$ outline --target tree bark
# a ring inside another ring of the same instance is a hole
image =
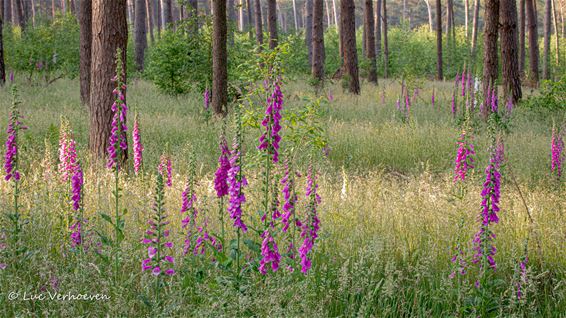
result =
[[[171,25],[173,22],[172,1],[173,0],[162,0],[162,11],[163,27],[167,28],[171,28],[172,26]]]
[[[379,58],[381,53],[381,29],[382,25],[381,20],[382,20],[381,15],[382,0],[377,0],[376,7],[375,36],[375,46],[376,58]]]
[[[339,25],[338,19],[338,15],[336,7],[336,0],[332,0],[333,4],[333,12],[334,22],[336,26],[337,29]]]
[[[148,31],[150,35],[150,40],[152,45],[155,41],[154,33],[153,29],[154,27],[153,14],[153,7],[151,1],[152,0],[145,0],[146,12],[146,18],[147,24],[146,26]]]
[[[213,0],[213,41],[212,45],[213,73],[212,100],[212,108],[215,114],[225,116],[227,112],[226,108],[228,96],[227,88],[228,84],[227,71],[227,22],[226,1],[222,0]]]
[[[539,78],[539,54],[538,41],[537,24],[536,17],[535,0],[526,0],[526,10],[528,25],[529,54],[530,80],[530,84],[535,87],[538,86]]]
[[[16,14],[19,26],[20,26],[23,31],[26,27],[26,22],[27,22],[24,16],[23,5],[22,0],[12,0],[13,2],[13,6],[15,3]]]
[[[163,29],[162,21],[162,17],[161,0],[152,0],[150,1],[154,1],[154,9],[155,19],[157,26],[157,34],[158,38],[160,38],[162,27]]]
[[[437,79],[442,81],[443,77],[443,69],[442,46],[442,9],[441,0],[436,0],[436,29],[437,51]]]
[[[116,72],[116,52],[119,47],[122,51],[122,61],[126,66],[126,49],[128,32],[126,14],[126,0],[120,0],[108,1],[104,0],[94,0],[92,4],[92,61],[91,68],[90,121],[89,146],[92,153],[99,158],[104,158],[111,129],[111,123],[113,115],[111,107],[114,102],[113,91],[116,83],[111,80]],[[126,67],[123,68],[122,79],[126,83]],[[125,159],[128,153],[123,152]]]
[[[517,27],[517,15],[516,0],[500,0],[500,11],[501,33],[500,37],[503,81],[504,95],[512,98],[513,103],[517,103],[521,99],[522,95],[520,74],[518,65],[516,62],[518,58]]]
[[[246,31],[250,31],[249,32],[250,39],[253,39],[253,36],[251,31],[251,27],[253,22],[252,17],[252,13],[251,0],[246,0],[247,21],[247,26]]]
[[[364,9],[365,17],[364,22],[366,26],[366,34],[367,39],[366,51],[367,57],[370,62],[369,68],[368,81],[377,84],[377,77],[375,44],[375,40],[374,31],[375,27],[374,23],[373,0],[365,0],[365,11]]]
[[[466,39],[468,39],[469,35],[469,0],[465,0],[464,2],[465,16],[464,15],[465,21],[464,20],[465,25],[465,29]]]
[[[355,5],[353,0],[341,0],[341,22],[342,26],[341,31],[343,34],[342,38],[344,42],[344,63],[345,69],[349,77],[349,92],[355,94],[360,94],[360,87],[358,69],[358,60],[356,47],[355,20]]]
[[[145,50],[147,47],[146,17],[146,9],[145,0],[136,0],[135,7],[134,35],[135,47],[135,57],[137,69],[139,71],[143,71],[144,67],[144,62]]]
[[[256,39],[257,42],[260,47],[263,43],[263,35],[262,16],[261,5],[260,0],[254,0],[255,10],[255,25]]]
[[[471,51],[472,59],[476,60],[475,59],[477,48],[477,42],[479,27],[479,18],[480,4],[480,0],[475,0],[473,17],[472,26],[472,36]]]
[[[324,47],[323,12],[323,0],[314,0],[313,6],[313,10],[312,49],[312,77],[322,82],[324,78],[324,60],[325,56],[324,51]]]
[[[305,11],[306,15],[305,22],[305,45],[307,46],[308,54],[308,63],[312,68],[313,52],[312,40],[313,36],[313,0],[305,0]]]
[[[488,96],[489,92],[496,84],[498,73],[498,59],[497,44],[499,24],[499,0],[486,0],[485,13],[484,38],[484,53],[483,76],[483,88],[484,96]]]
[[[545,0],[545,7],[543,23],[544,30],[543,31],[544,36],[543,39],[543,79],[550,80],[550,46],[551,24],[551,0]]]
[[[556,4],[556,0],[552,0],[553,20],[555,36],[555,62],[557,66],[560,65],[560,49],[559,38],[558,29],[559,31],[557,17]]]
[[[432,34],[433,31],[433,26],[432,11],[430,3],[430,0],[424,0],[425,3],[427,7],[428,18],[429,24],[429,29]],[[379,0],[378,0],[378,4],[379,2]]]
[[[382,15],[383,21],[383,42],[384,64],[384,78],[388,78],[388,62],[389,58],[388,41],[388,20],[387,11],[386,0],[382,0],[383,4],[383,17]]]
[[[526,46],[525,43],[525,32],[526,28],[525,13],[525,0],[520,0],[519,5],[519,70],[521,77],[524,75],[525,57]]]
[[[3,7],[4,13],[3,18],[4,23],[9,23],[13,24],[12,13],[12,0],[4,0],[3,3]]]
[[[277,18],[277,4],[276,0],[268,0],[268,18],[269,40],[269,49],[273,49],[277,46],[278,42]]]
[[[187,11],[187,15],[190,20],[191,20],[192,26],[192,32],[195,36],[197,34],[199,29],[198,12],[198,1],[196,0],[190,0],[188,3]]]
[[[84,105],[88,105],[90,101],[91,70],[92,52],[92,0],[81,0],[79,5],[80,27],[80,69],[79,67],[80,75],[80,95],[81,101]]]
[[[3,4],[0,4],[0,86],[4,85],[6,80],[5,71],[4,51],[3,42],[3,33],[4,13],[5,13]]]
[[[294,23],[295,28],[295,32],[298,32],[299,26],[298,27],[298,22],[297,9],[296,0],[292,0],[293,11]]]

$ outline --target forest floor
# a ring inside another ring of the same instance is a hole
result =
[[[485,121],[475,121],[472,132],[476,153],[475,168],[463,183],[454,184],[453,172],[460,127],[451,110],[452,83],[422,82],[413,99],[408,121],[395,107],[401,90],[399,82],[381,80],[378,87],[365,83],[360,96],[347,95],[337,83],[325,87],[320,120],[328,140],[328,155],[318,159],[321,230],[313,252],[313,269],[306,275],[284,269],[262,276],[253,267],[253,259],[239,278],[206,257],[184,257],[176,249],[177,275],[162,280],[161,306],[155,306],[154,278],[139,271],[145,248],[140,244],[155,194],[155,172],[161,153],[170,152],[173,164],[173,186],[165,188],[165,199],[176,247],[182,241],[179,210],[189,167],[189,152],[196,154],[197,193],[202,217],[208,217],[210,232],[219,232],[220,224],[212,186],[218,155],[218,138],[223,122],[204,116],[201,95],[170,96],[161,94],[147,81],[134,81],[127,90],[130,128],[134,113],[138,113],[144,146],[144,175],[121,175],[122,205],[127,209],[119,275],[113,275],[113,268],[92,251],[81,255],[68,251],[67,224],[70,212],[67,184],[45,179],[43,162],[46,144],[51,146],[53,167],[56,163],[60,118],[63,114],[71,124],[85,171],[84,207],[89,228],[111,234],[111,227],[101,219],[100,213],[113,214],[113,174],[97,164],[90,164],[88,153],[88,110],[79,103],[78,80],[60,80],[48,87],[18,83],[23,120],[28,129],[22,132],[20,155],[22,175],[20,202],[24,224],[20,236],[26,248],[16,266],[10,266],[0,274],[0,316],[156,316],[230,317],[234,316],[275,317],[393,317],[530,316],[559,317],[566,312],[566,187],[550,175],[550,143],[553,123],[565,115],[516,107],[508,119],[508,131],[504,136],[506,162],[502,168],[500,220],[493,228],[495,235],[497,270],[489,275],[489,287],[474,288],[480,270],[471,260],[473,236],[478,230],[484,170],[488,163],[490,139]],[[245,218],[254,219],[262,204],[262,174],[249,167]],[[301,109],[314,94],[303,81],[284,84],[284,109]],[[56,291],[63,294],[106,294],[111,299],[98,301],[23,300],[24,291],[29,295]],[[5,216],[12,208],[12,188],[9,182],[0,182],[0,212]],[[245,152],[254,153],[261,130],[248,127],[245,133]],[[0,118],[8,118],[11,101],[9,89],[0,89]],[[459,266],[450,260],[461,250],[467,265],[466,274],[448,278]],[[300,194],[304,196],[306,161],[295,164],[304,174],[296,179]],[[522,273],[519,263],[528,255],[527,269]],[[436,101],[434,107],[430,99],[434,88]],[[229,145],[234,130],[228,126]],[[18,299],[9,299],[12,292],[18,293]],[[230,230],[226,240],[236,237]],[[11,225],[4,217],[3,228]],[[517,298],[518,285],[523,295]],[[4,128],[0,136],[5,141]]]

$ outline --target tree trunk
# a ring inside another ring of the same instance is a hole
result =
[[[344,42],[344,63],[345,69],[349,77],[349,91],[354,94],[360,94],[360,87],[358,71],[358,60],[356,47],[355,20],[355,5],[353,0],[341,0],[341,22],[342,26],[341,31],[343,34],[342,38]]]
[[[387,11],[386,0],[382,0],[383,4],[383,17],[382,15],[383,21],[383,42],[384,64],[384,78],[388,78],[388,62],[389,58],[388,41],[388,20]]]
[[[212,108],[217,115],[226,115],[227,111],[226,107],[227,103],[228,95],[227,89],[228,85],[227,62],[227,24],[226,1],[222,0],[215,0],[213,3],[213,38],[212,49],[213,69],[212,104]]]
[[[196,0],[190,0],[188,3],[187,11],[187,15],[190,20],[191,20],[192,26],[192,33],[196,35],[197,34],[199,29],[198,10],[198,1]]]
[[[261,5],[260,0],[254,0],[255,10],[255,25],[256,39],[257,42],[260,47],[263,43],[263,35],[262,16]]]
[[[498,74],[498,59],[497,44],[499,24],[499,0],[486,0],[485,13],[484,40],[483,88],[484,96],[488,96],[490,90],[495,87]]]
[[[430,0],[424,0],[425,3],[427,7],[428,18],[429,24],[429,29],[432,34],[433,31],[433,27],[432,10],[430,4]],[[378,0],[378,4],[379,2],[379,0]]]
[[[323,19],[323,0],[314,0],[313,7],[313,14],[312,45],[312,77],[322,82],[324,78],[324,60],[325,56],[324,51],[324,42]]]
[[[526,11],[528,24],[529,36],[529,52],[530,80],[530,84],[534,86],[538,86],[539,78],[538,69],[539,71],[539,56],[538,41],[537,24],[536,17],[535,0],[526,0]]]
[[[13,6],[15,3],[16,9],[16,14],[19,26],[20,26],[23,31],[26,27],[26,20],[24,16],[23,5],[22,0],[13,0]]]
[[[243,32],[245,28],[245,21],[244,4],[244,0],[239,0],[238,21],[238,28],[240,32]]]
[[[507,97],[511,97],[514,104],[521,99],[522,95],[520,74],[518,65],[516,62],[518,58],[517,27],[517,15],[516,0],[501,0],[500,5],[500,16],[501,34],[500,38],[504,94]]]
[[[365,17],[364,22],[367,27],[366,28],[367,46],[366,44],[367,53],[367,57],[370,61],[368,79],[371,82],[377,84],[377,77],[375,43],[374,29],[375,29],[374,21],[373,0],[365,0]]]
[[[246,0],[247,21],[247,26],[246,31],[250,31],[249,32],[250,39],[253,39],[253,36],[251,31],[251,27],[253,22],[252,17],[252,13],[251,0]]]
[[[553,20],[555,36],[555,62],[558,67],[560,64],[560,50],[559,37],[558,30],[559,30],[558,26],[557,17],[556,4],[556,0],[552,0]]]
[[[550,46],[551,24],[551,0],[545,0],[545,7],[543,23],[544,30],[543,31],[544,36],[543,39],[543,79],[550,80]]]
[[[127,14],[128,12],[127,19],[128,23],[133,25],[134,21],[134,1],[136,0],[127,0]]]
[[[90,101],[91,70],[92,50],[92,0],[81,0],[79,5],[80,27],[80,95],[81,101],[84,105],[88,105]]]
[[[5,71],[4,51],[3,42],[3,29],[4,13],[5,13],[3,4],[0,4],[0,86],[4,85],[6,80]]]
[[[172,0],[162,0],[162,11],[163,27],[168,28],[170,28],[173,21],[172,4]]]
[[[138,72],[139,71],[143,71],[144,67],[144,58],[145,50],[147,47],[146,18],[146,11],[145,0],[136,0],[135,7],[134,39],[135,43],[135,59]]]
[[[325,0],[325,3],[324,3],[327,19],[327,27],[330,27],[331,25],[331,18],[328,2],[328,0]]]
[[[298,26],[298,20],[296,4],[296,0],[292,0],[293,11],[294,23],[295,28],[295,32],[298,32],[299,27]]]
[[[269,40],[269,49],[273,49],[277,46],[278,42],[277,19],[277,4],[276,0],[268,0],[268,18]]]
[[[312,68],[313,51],[312,53],[313,45],[312,47],[313,29],[313,0],[306,0],[305,5],[305,10],[306,16],[305,21],[305,44],[308,50],[308,63]]]
[[[382,0],[377,0],[375,13],[375,46],[376,58],[380,58],[381,52],[381,29],[382,25],[381,21],[382,19],[381,14]]]
[[[4,14],[3,17],[4,19],[2,20],[6,23],[10,23],[13,24],[12,13],[12,0],[4,0],[3,3],[3,10]]]
[[[149,30],[151,44],[153,44],[155,41],[153,29],[154,28],[153,13],[153,7],[151,3],[151,0],[145,0],[146,12],[146,19],[147,23],[146,25],[148,32]]]
[[[119,47],[122,51],[122,61],[126,66],[126,49],[128,32],[126,16],[126,0],[120,0],[108,1],[104,0],[94,0],[92,4],[92,31],[93,36],[92,43],[91,83],[90,106],[90,121],[89,146],[92,153],[99,158],[104,158],[111,129],[111,124],[113,115],[111,107],[114,102],[113,90],[115,89],[115,82],[111,80],[116,72],[116,52]],[[123,68],[122,79],[126,83],[126,67]],[[127,158],[127,152],[123,151],[124,158]]]
[[[475,59],[477,46],[477,42],[479,27],[479,18],[480,4],[480,0],[475,0],[473,17],[472,26],[472,36],[471,51],[472,59],[476,60]]]
[[[443,68],[442,45],[442,9],[441,0],[436,0],[436,29],[437,51],[437,79],[442,81],[443,77]]]
[[[525,31],[526,27],[525,14],[525,0],[520,0],[519,5],[519,70],[521,77],[524,75],[525,57],[526,46],[525,43]]]
[[[336,0],[332,0],[333,4],[333,11],[334,21],[337,29],[339,24],[338,19],[339,21],[338,16],[338,15],[336,7]]]
[[[162,21],[162,17],[161,0],[152,0],[150,1],[154,1],[154,9],[155,19],[157,26],[157,32],[158,38],[160,38],[162,27],[163,29]]]
[[[464,20],[465,25],[465,29],[466,39],[468,39],[469,35],[469,0],[465,0],[464,2],[465,16],[464,15],[465,21]]]

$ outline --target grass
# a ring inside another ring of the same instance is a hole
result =
[[[59,118],[62,113],[69,118],[79,145],[79,155],[86,167],[85,212],[91,228],[109,234],[112,229],[98,217],[100,212],[112,213],[112,173],[91,162],[87,154],[88,112],[79,102],[77,81],[61,80],[47,88],[19,82],[24,121],[30,128],[23,134],[21,157],[23,161],[22,208],[25,220],[22,242],[29,248],[16,267],[9,267],[1,276],[0,312],[2,316],[166,316],[210,316],[373,317],[455,317],[480,315],[478,301],[486,298],[492,311],[482,316],[530,316],[561,317],[566,310],[566,248],[565,189],[549,176],[551,130],[553,119],[560,122],[565,114],[543,114],[519,107],[513,114],[510,131],[505,137],[507,164],[503,171],[501,222],[495,226],[498,268],[493,277],[490,296],[480,295],[473,287],[478,272],[473,265],[467,275],[449,280],[455,244],[461,241],[468,255],[472,236],[477,230],[481,188],[489,141],[484,123],[478,122],[474,130],[478,167],[463,186],[454,186],[451,176],[459,129],[449,110],[450,83],[425,82],[408,124],[402,122],[394,106],[400,84],[381,80],[379,90],[365,84],[362,96],[354,97],[344,93],[338,85],[329,86],[335,101],[324,104],[323,120],[331,150],[328,159],[319,160],[322,231],[315,247],[312,271],[306,277],[297,271],[291,274],[282,268],[275,274],[261,276],[253,266],[258,264],[254,254],[246,249],[251,262],[238,281],[230,271],[211,263],[210,256],[182,258],[179,208],[184,184],[187,176],[189,147],[196,152],[200,217],[208,216],[211,230],[218,231],[217,204],[213,196],[212,180],[218,154],[217,141],[221,122],[205,122],[201,113],[202,97],[195,95],[172,97],[159,94],[150,83],[135,81],[128,91],[129,110],[140,112],[146,174],[140,177],[122,175],[123,207],[127,207],[125,236],[118,285],[112,285],[112,268],[91,252],[84,255],[69,252],[65,221],[70,213],[67,185],[53,180],[45,182],[40,164],[44,152],[44,137],[56,149]],[[163,307],[151,306],[153,279],[139,270],[144,248],[140,243],[153,200],[155,179],[154,171],[159,157],[168,147],[173,157],[173,187],[166,189],[165,198],[175,241],[178,274],[169,280],[162,295]],[[63,293],[104,293],[112,298],[106,301],[43,301],[7,300],[9,292],[45,293],[56,291]],[[246,191],[245,217],[253,223],[261,206],[262,177],[252,165],[245,167],[251,185]],[[285,84],[286,108],[302,107],[305,102],[303,96],[313,94],[302,81]],[[527,243],[529,260],[526,297],[519,301],[516,297],[517,269]],[[0,210],[4,215],[11,210],[11,187],[7,182],[0,182]],[[0,88],[0,118],[7,118],[10,102],[8,90]],[[259,131],[247,129],[246,152],[253,155]],[[437,92],[437,107],[433,110],[429,102],[432,86]],[[302,196],[305,175],[297,180]],[[527,221],[527,206],[535,222]],[[511,171],[517,176],[518,184],[512,182]],[[385,104],[381,103],[382,87],[385,91]],[[306,163],[301,161],[297,166],[304,171]],[[252,233],[245,237],[258,240]],[[304,213],[304,199],[299,212]]]

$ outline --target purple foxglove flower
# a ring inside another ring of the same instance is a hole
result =
[[[83,176],[83,172],[79,164],[77,164],[77,168],[73,176],[72,177],[71,183],[72,189],[72,194],[73,208],[75,211],[79,211],[81,207],[82,194],[83,182],[84,184]]]
[[[220,147],[221,153],[218,160],[218,168],[215,173],[214,186],[218,199],[228,194],[228,182],[227,184],[228,176],[228,172],[230,169],[229,151],[227,143],[223,135],[220,141]]]
[[[135,116],[133,129],[132,132],[133,147],[134,157],[134,173],[138,174],[142,166],[144,148],[141,141],[140,129],[139,126],[138,115],[136,114]]]
[[[234,220],[234,227],[240,229],[245,233],[247,230],[247,226],[242,220],[242,204],[246,202],[246,197],[242,190],[244,186],[247,186],[247,180],[242,174],[240,164],[240,146],[238,143],[234,143],[230,161],[230,168],[228,172],[228,186],[229,184],[228,192],[230,198],[228,208],[228,213],[230,214],[230,218]]]
[[[456,108],[455,98],[455,94],[452,95],[451,104],[451,112],[454,117],[456,114],[457,109]]]
[[[305,275],[311,267],[312,264],[309,255],[314,245],[315,241],[318,236],[318,231],[320,227],[320,222],[318,217],[317,208],[321,201],[321,199],[317,192],[318,186],[316,182],[316,175],[313,171],[312,166],[308,169],[307,179],[307,183],[305,196],[310,200],[307,207],[308,212],[306,220],[302,225],[301,237],[304,241],[298,251],[301,259],[301,270]]]
[[[283,186],[282,193],[284,198],[284,202],[282,207],[283,213],[281,217],[281,221],[283,225],[282,231],[286,233],[290,225],[290,220],[293,215],[295,211],[295,205],[297,201],[297,195],[293,192],[294,186],[294,180],[290,177],[291,172],[287,163],[285,165],[285,174],[280,182]]]
[[[491,110],[493,113],[497,113],[498,111],[498,101],[497,90],[498,89],[494,88],[491,95]]]
[[[473,157],[475,153],[474,147],[472,143],[468,141],[467,135],[464,130],[461,134],[457,144],[458,144],[457,156],[455,160],[454,177],[454,182],[459,181],[457,180],[464,181],[469,170],[474,168],[474,161]]]
[[[435,105],[435,91],[433,87],[433,89],[431,99],[432,108],[434,109]]]
[[[209,111],[210,99],[210,92],[208,88],[205,88],[203,95],[203,106],[205,111]]]
[[[7,138],[5,144],[4,166],[5,176],[5,180],[8,181],[12,179],[16,182],[20,180],[20,173],[18,170],[18,139],[19,131],[27,128],[20,122],[21,117],[16,106],[18,104],[14,104],[12,108],[10,119],[7,129]]]
[[[272,273],[278,271],[281,256],[280,256],[277,245],[274,239],[269,230],[265,230],[261,236],[263,239],[261,247],[261,253],[262,257],[258,270],[264,276],[267,272],[266,266],[271,264]]]
[[[14,71],[12,71],[14,70],[10,71],[9,78],[11,83],[12,82],[13,84],[14,80]]]
[[[527,273],[527,268],[526,268],[528,261],[528,257],[524,257],[524,259],[520,262],[519,267],[519,278],[517,284],[517,299],[520,300],[523,298],[523,288],[527,283],[527,278],[528,280]]]
[[[280,132],[281,128],[281,112],[283,104],[283,95],[280,88],[279,81],[274,82],[272,95],[267,100],[267,106],[265,112],[265,116],[261,124],[265,129],[265,131],[259,139],[259,144],[258,149],[262,150],[266,150],[268,154],[272,159],[275,164],[279,159],[279,144],[281,140]]]
[[[160,162],[158,167],[158,171],[165,179],[165,184],[168,188],[172,186],[172,163],[170,157],[165,155],[161,155]]]
[[[115,100],[111,108],[113,114],[113,118],[111,124],[111,133],[109,138],[107,150],[108,154],[107,168],[114,168],[119,169],[118,160],[119,162],[118,153],[121,151],[126,151],[128,147],[127,144],[127,133],[128,129],[126,123],[127,112],[128,108],[125,102],[124,92],[126,89],[126,85],[122,83],[118,80],[118,76],[114,76],[113,80],[117,85],[113,92]]]
[[[333,102],[334,100],[334,96],[331,91],[328,91],[328,93],[327,97],[329,102]]]
[[[559,179],[561,177],[562,167],[564,160],[565,156],[564,151],[564,142],[562,136],[562,134],[557,132],[557,130],[553,128],[552,134],[551,145],[551,173],[556,175]]]

